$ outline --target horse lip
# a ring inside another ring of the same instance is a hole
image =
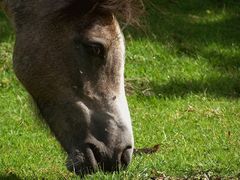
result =
[[[76,150],[72,151],[72,152],[68,154],[68,157],[66,161],[66,166],[68,170],[72,172],[77,173],[77,169],[79,169],[82,163],[83,164],[85,160],[84,154],[78,150]]]
[[[90,174],[94,172],[98,169],[98,166],[93,153],[91,149],[90,148],[86,148],[84,151],[84,152],[77,149],[73,151],[73,152],[68,155],[68,160],[67,158],[66,165],[68,170],[75,173],[75,174],[83,176],[87,174]]]

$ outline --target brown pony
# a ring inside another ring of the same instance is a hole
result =
[[[135,10],[132,5],[133,0],[0,0],[0,6],[6,13],[15,28],[16,38],[13,60],[15,73],[35,102],[42,116],[68,155],[67,168],[78,174],[85,174],[93,172],[100,168],[104,171],[114,171],[127,166],[131,161],[134,145],[132,127],[124,87],[124,62],[125,50],[124,39],[116,17],[120,17],[128,22],[132,21]]]

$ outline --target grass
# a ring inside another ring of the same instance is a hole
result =
[[[240,178],[240,94],[240,3],[235,0],[208,0],[204,1],[190,0],[181,1],[175,0],[154,0],[146,6],[147,11],[146,26],[143,30],[136,30],[129,28],[125,33],[127,44],[126,80],[129,104],[133,122],[136,147],[144,147],[157,144],[161,145],[160,152],[152,155],[136,156],[128,170],[119,173],[105,174],[99,172],[95,175],[87,176],[86,179],[146,179],[166,177],[175,178],[188,178],[197,179],[209,177],[213,178],[236,179]],[[11,58],[14,36],[2,14],[0,14],[0,179],[6,178],[13,179],[29,178],[40,179],[78,179],[78,177],[66,171],[64,164],[66,156],[47,128],[36,118],[28,101],[28,95],[13,74]]]

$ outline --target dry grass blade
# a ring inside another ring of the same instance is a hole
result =
[[[136,156],[136,154],[140,155],[145,154],[152,154],[158,152],[160,149],[160,145],[158,144],[154,146],[149,148],[150,147],[138,149],[134,149],[134,153]]]

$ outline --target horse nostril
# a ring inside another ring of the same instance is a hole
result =
[[[124,150],[121,157],[121,161],[122,167],[127,167],[128,166],[130,162],[132,157],[132,153],[133,151],[132,146],[127,146]]]

